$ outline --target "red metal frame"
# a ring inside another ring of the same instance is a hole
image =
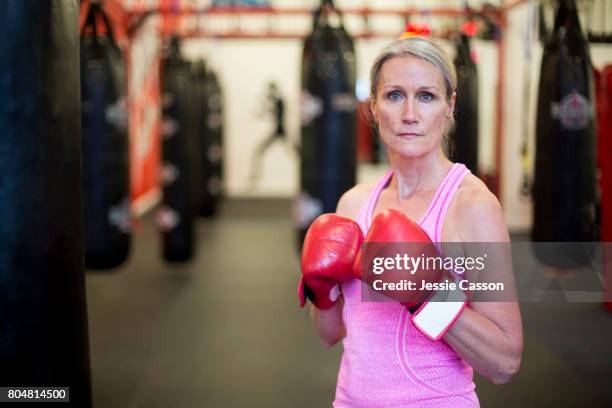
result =
[[[264,31],[258,33],[252,32],[247,32],[240,30],[217,32],[199,29],[197,30],[187,30],[180,33],[180,38],[205,38],[216,39],[239,40],[260,40],[264,39],[277,40],[303,40],[310,32],[280,33]],[[367,39],[386,38],[391,39],[397,37],[397,31],[379,32],[364,31],[359,33],[351,33],[351,38],[356,39]],[[170,31],[162,34],[169,35],[173,32]],[[433,36],[441,37],[434,33]]]
[[[177,9],[170,7],[160,7],[147,10],[135,10],[131,12],[134,14],[140,14],[144,12],[152,12],[160,14],[185,15],[196,15],[200,14],[213,15],[235,15],[239,14],[246,15],[287,15],[294,16],[299,15],[308,16],[313,14],[313,9],[309,8],[287,8],[232,6],[226,7],[210,7],[204,8],[186,7],[181,9]],[[455,16],[466,15],[466,11],[462,9],[456,8],[440,7],[428,9],[411,7],[412,8],[386,9],[364,8],[347,8],[339,9],[343,15],[355,15],[364,17],[372,15],[401,16],[416,15]]]
[[[503,35],[497,40],[498,56],[498,62],[497,66],[498,76],[497,97],[496,104],[496,133],[495,154],[496,170],[493,178],[492,189],[500,202],[502,202],[502,190],[501,179],[503,170],[502,166],[503,162],[502,156],[504,137],[504,120],[505,94],[504,90],[505,82],[505,71],[504,73],[506,43]],[[506,14],[501,14],[501,26],[506,28]]]

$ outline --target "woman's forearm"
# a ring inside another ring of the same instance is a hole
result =
[[[503,330],[484,315],[468,307],[463,312],[461,316],[444,336],[444,340],[469,364],[479,373],[489,379],[496,384],[502,384],[508,382],[513,375],[517,372],[520,366],[523,343],[522,334],[513,336]]]
[[[334,345],[344,337],[346,333],[342,318],[343,299],[341,298],[329,309],[325,310],[321,310],[311,305],[310,315],[316,331],[321,340],[322,344],[327,347],[330,347]]]

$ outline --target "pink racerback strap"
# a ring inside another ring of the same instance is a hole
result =
[[[455,163],[439,187],[433,200],[430,205],[430,209],[419,223],[428,233],[434,242],[442,242],[442,230],[444,218],[446,214],[451,201],[459,186],[463,180],[470,172],[465,165],[459,163]]]

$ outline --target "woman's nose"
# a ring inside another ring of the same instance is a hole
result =
[[[409,123],[413,123],[418,121],[418,116],[416,104],[415,102],[407,98],[403,107],[401,120],[404,122]]]

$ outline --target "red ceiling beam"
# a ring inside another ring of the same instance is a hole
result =
[[[303,40],[311,33],[308,31],[292,33],[288,32],[283,33],[277,32],[250,32],[239,30],[223,32],[219,32],[203,30],[188,30],[183,32],[177,33],[181,38],[199,38],[222,39],[267,40]],[[356,39],[389,38],[395,38],[398,34],[397,30],[392,32],[371,32],[351,33],[351,38]],[[173,34],[169,32],[164,34],[168,35]]]
[[[211,16],[230,15],[266,15],[270,16],[277,15],[309,16],[314,13],[314,9],[308,8],[292,8],[252,7],[231,6],[227,7],[211,7],[205,8],[185,7],[180,9],[176,9],[171,7],[161,7],[144,10],[130,10],[129,13],[134,14],[151,13],[171,15],[207,15]],[[469,11],[459,8],[450,8],[440,7],[427,9],[411,7],[411,8],[386,9],[380,8],[352,8],[338,9],[344,15],[352,15],[365,17],[374,15],[385,16],[406,16],[413,15],[436,16],[463,16],[475,13],[480,13],[497,17],[498,13],[487,11],[473,10]]]

